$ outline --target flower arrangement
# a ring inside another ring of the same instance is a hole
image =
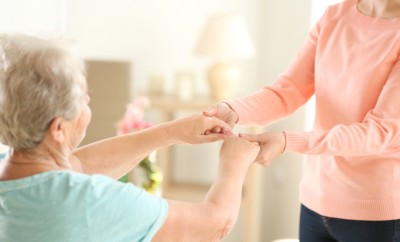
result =
[[[132,102],[127,105],[126,111],[122,119],[118,122],[117,127],[117,135],[122,135],[127,133],[136,131],[144,129],[152,126],[151,123],[144,120],[144,110],[150,106],[150,102],[148,98],[144,96],[140,96]],[[151,193],[156,194],[160,185],[162,181],[162,175],[160,170],[156,163],[156,153],[154,152],[149,155],[149,156],[142,160],[139,164],[134,170],[134,183],[139,186],[143,188],[147,191]],[[128,173],[119,180],[122,182],[129,182],[129,178]]]

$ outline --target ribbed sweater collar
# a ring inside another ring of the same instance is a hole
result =
[[[349,10],[347,15],[346,16],[346,20],[350,23],[356,25],[365,29],[373,30],[377,31],[394,30],[400,31],[400,17],[389,19],[372,17],[364,14],[358,9],[357,4],[358,0],[350,0],[346,2],[349,4]]]

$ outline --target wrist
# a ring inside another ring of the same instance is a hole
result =
[[[230,111],[230,115],[234,117],[233,119],[234,119],[235,124],[237,124],[239,120],[239,117],[235,110],[234,110],[230,104],[226,102],[222,102],[221,104],[227,107],[227,109],[228,107]]]
[[[243,162],[242,160],[238,162],[234,162],[234,160],[231,160],[227,161],[221,160],[219,166],[218,173],[222,178],[227,179],[231,178],[236,179],[245,177],[248,169],[250,167],[251,163],[247,162]]]
[[[167,145],[171,145],[182,142],[182,138],[180,137],[179,136],[179,131],[178,133],[175,129],[175,121],[171,121],[159,125],[159,131],[160,135],[159,138],[161,138],[165,141]]]

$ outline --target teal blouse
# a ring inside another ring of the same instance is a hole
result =
[[[162,225],[166,218],[168,211],[168,206],[166,200],[152,195],[131,184],[125,184],[101,175],[87,175],[70,171],[52,171],[17,180],[0,182],[0,241],[17,242],[35,241],[40,242],[138,242],[150,241],[156,232]]]

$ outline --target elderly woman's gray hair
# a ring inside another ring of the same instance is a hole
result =
[[[41,143],[52,120],[57,117],[62,117],[68,120],[72,119],[78,115],[85,94],[81,86],[84,75],[84,65],[82,61],[72,50],[70,43],[64,41],[52,39],[43,39],[25,35],[13,34],[11,35],[0,35],[0,142],[18,150],[35,148]]]

